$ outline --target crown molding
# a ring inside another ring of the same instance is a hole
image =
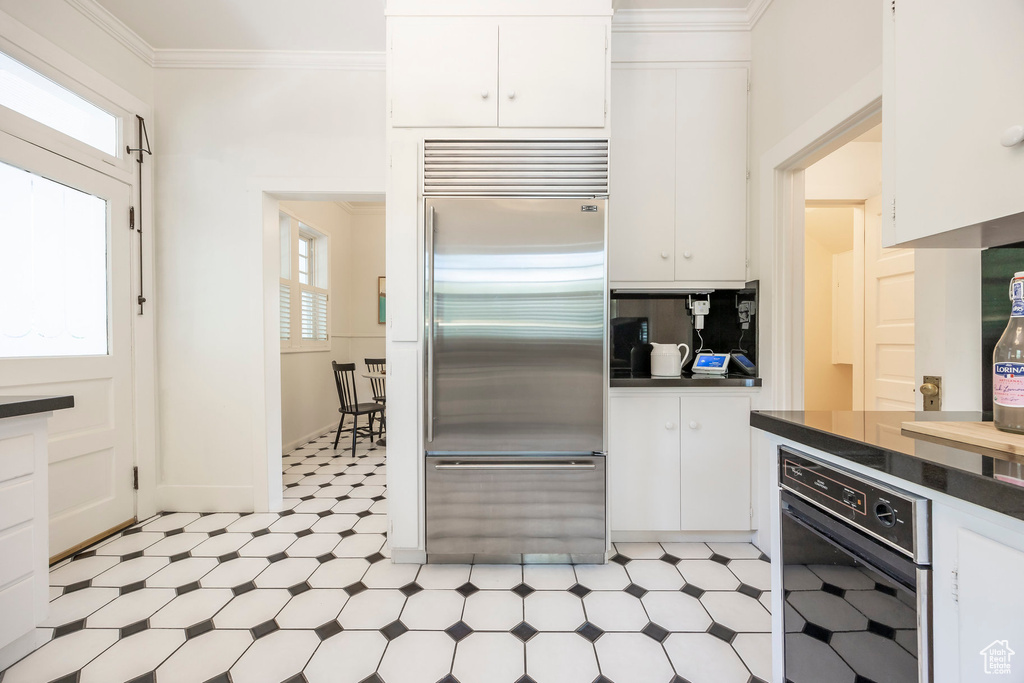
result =
[[[351,216],[378,215],[383,215],[385,212],[385,206],[383,202],[362,202],[356,203],[345,201],[337,201],[334,203]]]
[[[157,49],[155,53],[154,67],[159,68],[225,69],[318,69],[343,70],[383,71],[385,67],[385,52],[288,51],[284,50],[183,50]]]
[[[613,17],[612,26],[613,33],[671,33],[717,31],[750,31],[768,8],[772,0],[751,0],[746,8],[684,8],[662,9],[630,9],[617,11]]]
[[[98,27],[116,40],[143,61],[150,66],[154,66],[155,60],[155,51],[145,40],[104,7],[94,0],[65,0],[67,4],[81,13]]]

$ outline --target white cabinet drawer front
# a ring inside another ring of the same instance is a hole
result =
[[[35,442],[33,434],[25,434],[16,436],[0,439],[0,482],[5,481],[32,473],[34,469],[34,452]]]
[[[389,69],[392,125],[398,127],[492,127],[497,125],[498,95],[498,25],[493,19],[432,18],[418,18],[413,20],[393,20],[390,64]]]
[[[35,507],[34,494],[34,481],[23,481],[18,483],[4,486],[0,486],[0,533],[7,529],[32,519]]]
[[[34,579],[30,578],[0,591],[0,647],[4,647],[31,630],[35,627]]]
[[[0,586],[5,585],[21,577],[31,574],[33,567],[33,529],[28,526],[17,531],[0,534]],[[1,607],[0,614],[4,614]]]
[[[618,531],[646,531],[679,530],[679,403],[677,397],[630,397],[612,397],[609,402],[609,447],[608,458],[611,528]]]

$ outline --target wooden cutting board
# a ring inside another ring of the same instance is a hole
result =
[[[1024,456],[1024,436],[998,430],[991,422],[968,422],[913,421],[902,423],[902,430],[905,436],[912,437],[917,434],[1011,454],[1017,456]]]

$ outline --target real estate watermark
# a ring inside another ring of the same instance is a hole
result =
[[[984,673],[987,675],[1011,675],[1011,659],[1016,653],[1011,649],[1007,640],[996,640],[980,651],[984,664]]]

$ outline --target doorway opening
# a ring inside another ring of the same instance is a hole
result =
[[[915,397],[914,366],[914,252],[910,249],[883,249],[881,245],[882,170],[881,129],[878,125],[806,168],[804,175],[804,367],[804,410],[913,410]]]
[[[385,358],[385,325],[379,322],[380,286],[385,275],[385,219],[383,195],[303,192],[263,192],[262,208],[264,232],[264,274],[267,357],[267,445],[265,510],[277,510],[282,504],[284,455],[318,440],[323,447],[325,433],[333,436],[339,422],[339,398],[331,362],[356,364],[355,380],[360,402],[372,401],[374,393],[369,378],[364,377],[366,359]],[[261,493],[257,491],[256,508],[261,508]]]

